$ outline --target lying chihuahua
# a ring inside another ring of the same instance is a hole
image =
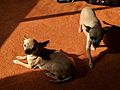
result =
[[[104,29],[102,27],[100,22],[96,16],[95,12],[89,7],[88,6],[84,8],[83,8],[81,12],[80,20],[80,24],[79,33],[81,31],[82,33],[82,30],[85,34],[87,38],[86,47],[86,51],[89,58],[89,64],[90,68],[93,68],[94,66],[93,60],[90,52],[90,46],[91,48],[94,52],[97,46],[98,48],[99,44],[103,38],[104,34]]]
[[[49,42],[50,41],[40,42],[39,43],[34,39],[30,38],[26,38],[25,36],[24,41],[24,51],[26,55],[27,53],[27,56],[16,56],[17,60],[12,61],[16,64],[19,64],[26,67],[32,69],[36,69],[34,68],[38,67],[42,70],[48,71],[46,73],[47,76],[51,77],[56,80],[50,80],[53,82],[63,82],[69,80],[73,75],[75,68],[75,64],[72,58],[64,54],[63,52],[54,50],[47,49],[45,48]],[[25,60],[23,59],[27,59],[28,64],[24,63],[18,60]]]

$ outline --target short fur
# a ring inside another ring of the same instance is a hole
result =
[[[95,13],[91,8],[87,6],[88,7],[83,8],[81,12],[80,21],[80,25],[79,32],[82,31],[84,32],[87,38],[86,47],[86,51],[89,58],[89,64],[90,68],[93,68],[94,67],[94,63],[90,52],[90,46],[91,48],[91,49],[95,51],[96,47],[98,47],[100,42],[101,42],[102,39],[104,35],[104,30],[103,30],[100,22],[97,17]]]
[[[38,43],[35,39],[29,38],[29,39],[25,37],[24,43],[23,47],[24,45],[24,52],[28,55],[26,56],[19,56],[15,57],[18,59],[13,61],[15,64],[19,64],[28,68],[33,69],[37,68],[38,66],[41,70],[45,70],[47,71],[46,75],[53,78],[54,79],[56,80],[50,80],[53,82],[63,82],[69,79],[73,76],[75,68],[75,64],[73,59],[62,52],[60,51],[53,50],[47,49],[45,48],[49,42],[49,41],[42,42]],[[23,59],[27,59],[28,63],[27,64],[20,61],[18,60],[25,60]]]

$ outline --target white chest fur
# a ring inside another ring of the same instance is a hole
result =
[[[31,55],[27,55],[27,60],[34,60],[38,57],[37,56]]]

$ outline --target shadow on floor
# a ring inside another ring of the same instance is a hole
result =
[[[107,31],[103,39],[103,41],[105,45],[107,48],[106,50],[102,52],[95,58],[95,62],[99,61],[99,60],[105,56],[105,55],[112,54],[120,53],[120,41],[119,43],[120,35],[120,26],[113,25],[108,23],[104,22],[106,24],[111,26],[105,27],[103,28]]]
[[[20,22],[20,20],[21,20],[31,11],[33,7],[37,4],[38,0],[29,0],[31,1],[27,0],[20,0],[22,1],[16,0],[7,0],[9,1],[5,0],[1,0],[3,1],[0,1],[0,47],[4,42],[10,35],[15,29]]]
[[[87,59],[82,60],[78,57],[81,55],[71,54],[69,54],[66,52],[62,50],[62,52],[66,54],[74,59],[76,65],[76,69],[75,78],[73,79],[78,79],[84,77],[88,72],[90,70]]]
[[[68,52],[63,51],[61,51],[74,59],[76,65],[76,69],[75,78],[76,79],[83,77],[87,74],[90,69],[88,65],[88,63],[87,59],[82,60],[78,57],[81,55],[71,54],[66,53]]]
[[[34,20],[45,19],[59,17],[69,15],[79,14],[81,11],[82,10],[76,10],[78,11],[66,12],[60,13],[48,15],[42,16],[33,17],[29,18],[25,18],[20,21],[22,22],[33,21]],[[113,8],[117,8],[115,7],[109,7],[107,6],[105,7],[93,8],[95,11],[98,10],[108,9]]]

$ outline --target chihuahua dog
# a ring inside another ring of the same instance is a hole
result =
[[[16,64],[18,64],[26,67],[32,69],[34,69],[38,67],[39,68],[42,70],[48,71],[46,73],[47,77],[48,76],[54,79],[55,80],[51,80],[51,82],[63,82],[69,80],[73,76],[75,69],[75,64],[73,59],[65,54],[61,51],[52,50],[45,48],[49,42],[49,40],[47,41],[41,42],[37,42],[35,39],[24,37],[24,51],[26,55],[27,53],[27,56],[16,56],[17,60],[12,61]],[[26,59],[28,63],[27,64],[20,61],[20,60],[24,60]]]
[[[82,32],[82,30],[85,34],[87,38],[86,46],[86,50],[89,60],[89,64],[90,68],[93,68],[94,67],[94,63],[91,55],[90,48],[90,46],[93,51],[94,51],[97,49],[95,48],[99,46],[99,44],[103,38],[104,34],[104,29],[102,27],[100,22],[97,17],[95,13],[91,8],[87,6],[88,7],[83,8],[81,12],[80,21],[80,25],[79,32]]]

